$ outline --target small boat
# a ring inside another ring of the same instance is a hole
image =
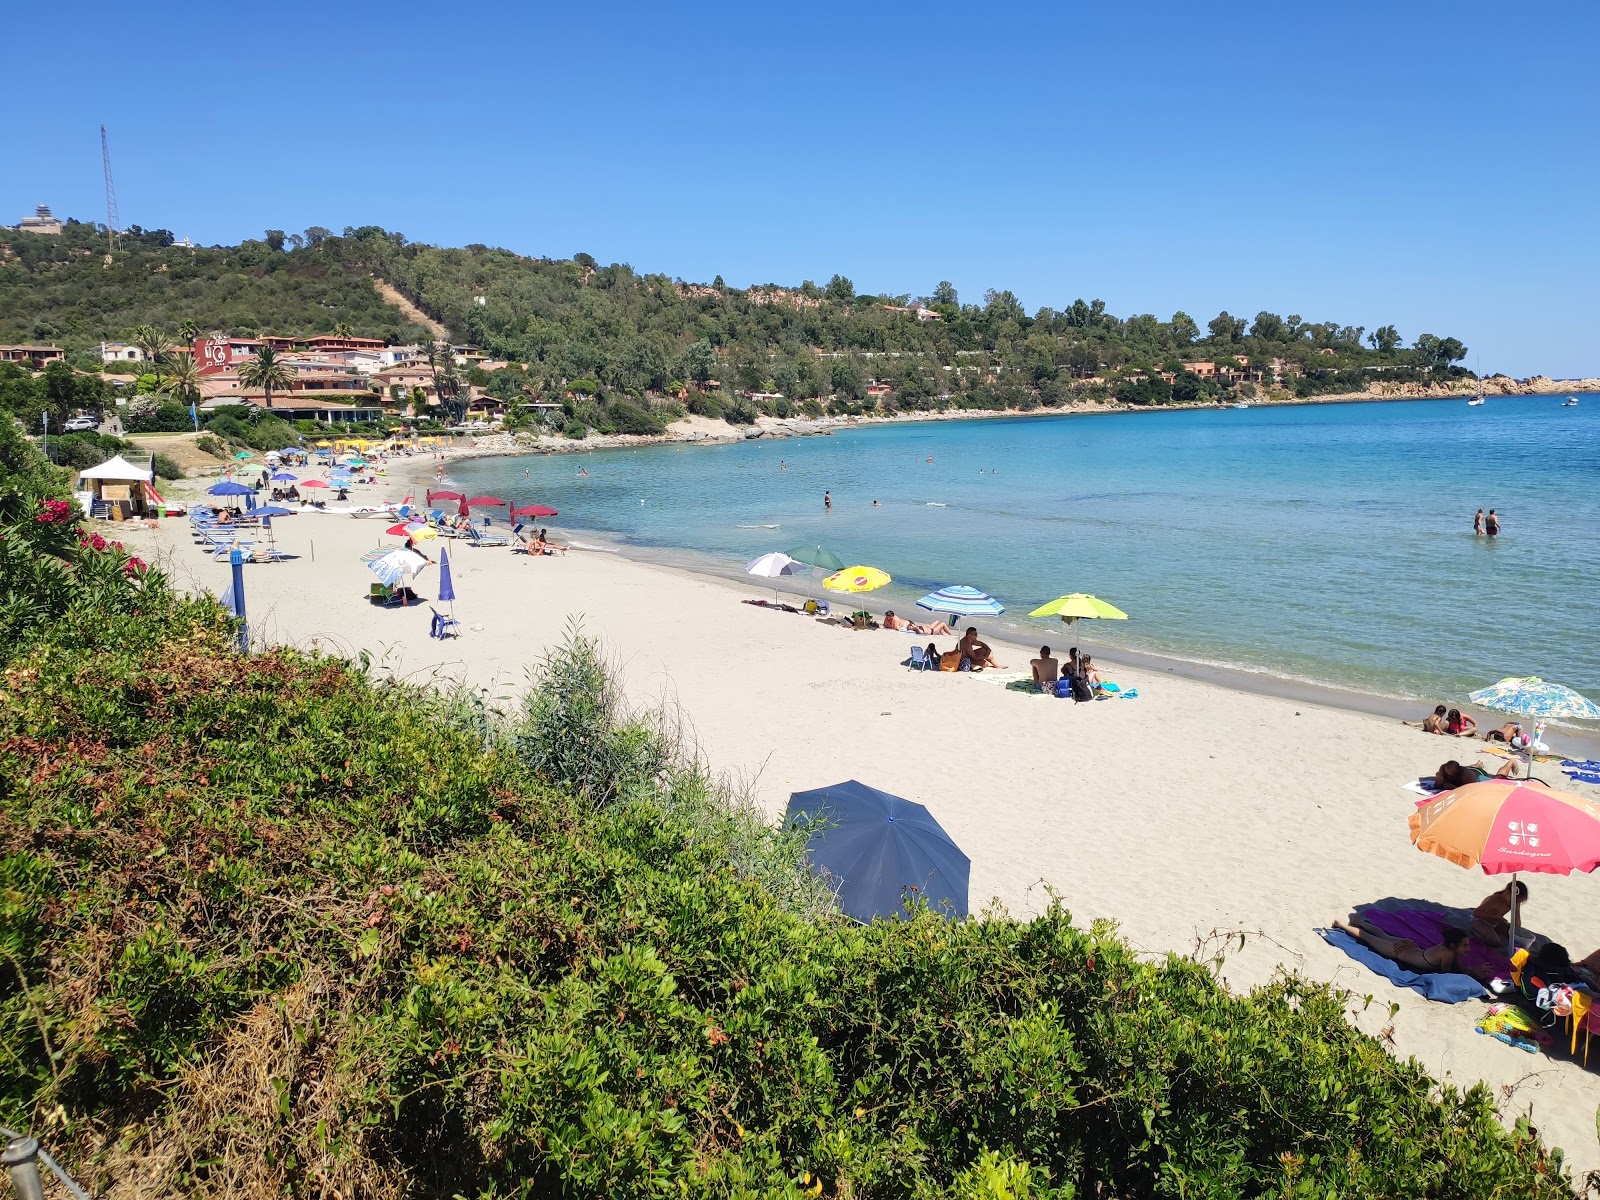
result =
[[[1565,407],[1575,407],[1579,405],[1579,401],[1577,397],[1570,397],[1560,406]]]
[[[1242,402],[1237,402],[1228,406],[1234,409],[1248,409],[1249,407],[1248,403]]]
[[[1481,396],[1477,396],[1467,402],[1469,406],[1482,406],[1485,402],[1485,398]]]

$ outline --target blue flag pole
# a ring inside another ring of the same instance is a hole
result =
[[[246,617],[243,565],[243,555],[240,549],[232,548],[229,557],[232,575],[232,584],[230,590],[234,614],[241,622],[238,636],[240,653],[247,653],[249,646],[248,628]]]

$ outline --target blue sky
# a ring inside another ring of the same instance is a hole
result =
[[[1600,274],[1595,205],[1600,104],[1588,61],[1600,39],[1600,5],[1413,2],[1302,4],[629,4],[189,4],[156,2],[139,8],[83,3],[58,12],[47,31],[14,37],[0,81],[0,129],[10,150],[0,174],[0,219],[14,220],[42,201],[63,215],[104,219],[98,125],[108,125],[122,220],[212,243],[307,227],[377,224],[435,244],[489,243],[536,255],[589,254],[693,280],[794,283],[844,273],[863,291],[922,294],[946,277],[971,301],[988,288],[1011,288],[1030,309],[1101,296],[1113,312],[1278,314],[1462,337],[1482,372],[1600,375]]]

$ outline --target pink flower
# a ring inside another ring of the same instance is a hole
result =
[[[136,556],[129,558],[122,568],[125,575],[134,576],[144,573],[148,568],[146,563],[141,559]]]

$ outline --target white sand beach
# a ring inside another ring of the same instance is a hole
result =
[[[1354,1020],[1447,1082],[1490,1084],[1508,1120],[1525,1113],[1580,1173],[1600,1166],[1595,1126],[1600,1070],[1525,1053],[1474,1032],[1480,1004],[1434,1004],[1373,974],[1321,940],[1315,929],[1373,901],[1419,899],[1468,908],[1506,881],[1463,870],[1411,847],[1406,824],[1417,797],[1400,786],[1452,758],[1473,761],[1472,743],[1429,735],[1379,716],[1224,688],[1165,672],[1112,666],[1105,673],[1139,698],[1080,705],[1007,690],[995,675],[912,674],[901,664],[918,638],[885,631],[851,631],[739,602],[773,593],[588,550],[543,559],[433,540],[449,548],[464,636],[444,643],[428,638],[429,609],[372,607],[361,552],[386,543],[385,521],[308,513],[276,521],[276,543],[299,559],[245,568],[252,636],[345,655],[368,651],[377,669],[415,681],[458,678],[508,700],[522,688],[526,668],[575,621],[606,644],[638,704],[681,704],[710,763],[747,778],[766,810],[779,815],[790,792],[854,778],[925,803],[970,857],[973,911],[991,901],[1024,918],[1058,895],[1079,922],[1113,919],[1134,945],[1153,955],[1220,951],[1237,932],[1221,974],[1236,988],[1260,983],[1283,964],[1376,1000],[1352,1005]],[[1592,878],[1531,876],[1525,923],[1582,956],[1600,946],[1600,905]],[[126,537],[189,586],[222,592],[230,570],[194,548],[182,519]],[[1008,678],[1025,671],[1033,649],[996,645]],[[1093,648],[1094,630],[1048,632],[1059,654],[1078,637]],[[354,503],[403,493],[394,483],[357,493]],[[438,571],[428,567],[416,585],[425,597],[435,594]],[[1600,795],[1563,779],[1552,764],[1540,773],[1564,787]]]

